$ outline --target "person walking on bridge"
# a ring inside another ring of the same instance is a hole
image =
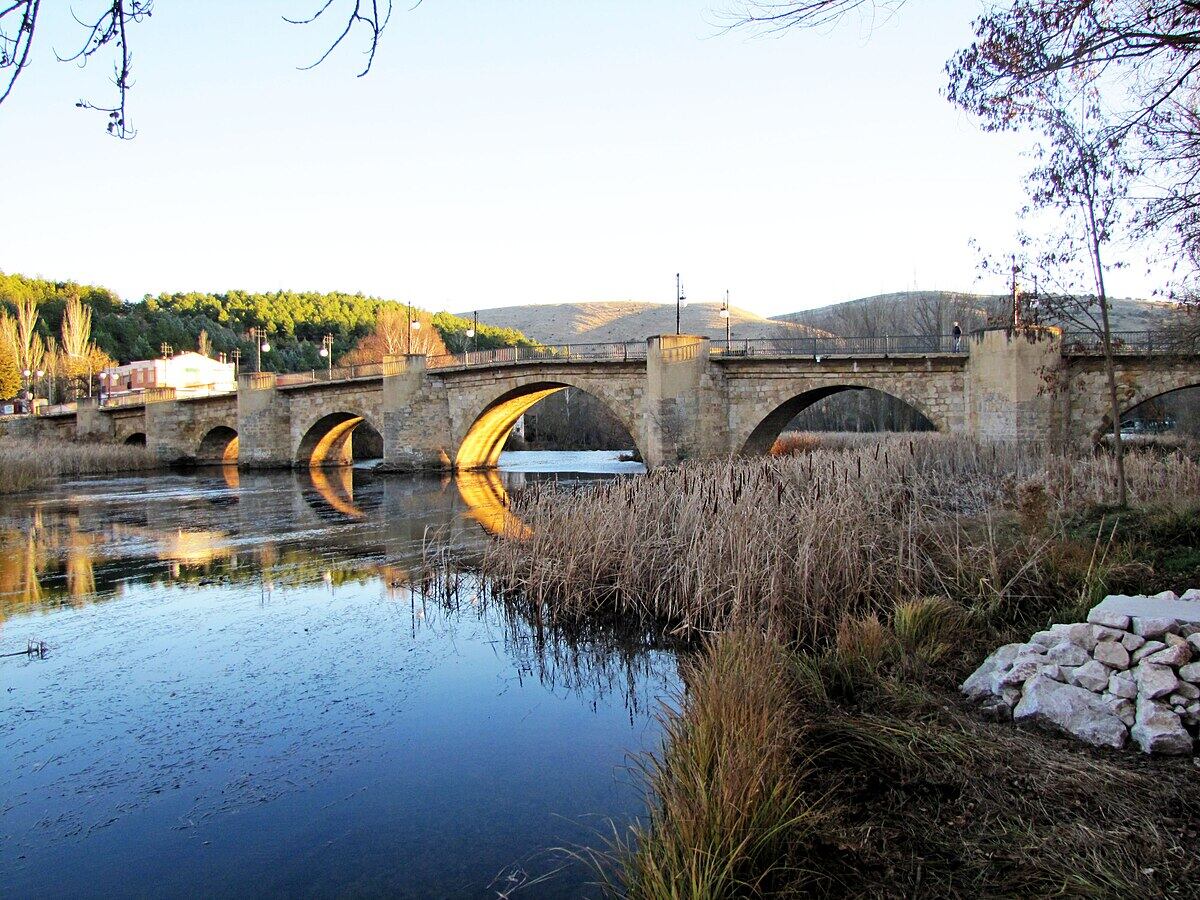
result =
[[[953,324],[952,332],[953,340],[953,348],[954,352],[959,352],[961,343],[962,331],[959,322],[955,321]]]

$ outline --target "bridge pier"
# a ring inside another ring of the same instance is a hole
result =
[[[289,396],[277,389],[275,373],[241,373],[238,380],[237,403],[238,465],[249,468],[285,468],[293,465],[293,449],[291,445],[291,408]]]
[[[384,363],[399,363],[398,371],[384,375],[382,380],[383,468],[402,471],[447,470],[452,468],[448,436],[449,409],[444,383],[427,378],[427,361],[425,355],[407,355],[402,357],[386,357]]]
[[[1018,330],[1006,328],[985,330],[970,336],[971,346],[966,369],[967,433],[985,440],[1005,439],[1048,442],[1056,446],[1064,441],[1064,403],[1069,402],[1069,391],[1065,390],[1066,375],[1061,328],[1029,328]]]
[[[726,417],[723,410],[703,401],[704,381],[711,381],[709,358],[710,343],[707,337],[688,335],[665,335],[648,338],[646,378],[643,418],[645,461],[648,468],[722,454],[725,448],[720,446],[721,424]]]

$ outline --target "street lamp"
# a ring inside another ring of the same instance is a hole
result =
[[[412,355],[412,341],[414,334],[420,330],[421,326],[421,321],[413,319],[411,303],[407,305],[408,328],[407,349],[407,355]]]
[[[110,374],[106,371],[101,371],[98,376],[100,384],[99,385],[99,402],[102,406],[107,393],[107,381]]]
[[[676,335],[681,334],[681,309],[687,305],[687,299],[683,291],[680,275],[678,272],[676,278],[677,283],[676,298],[677,303],[676,316]]]
[[[477,310],[473,314],[473,323],[471,327],[467,329],[466,336],[470,341],[469,349],[473,351],[477,348],[478,316]]]
[[[721,318],[725,320],[726,340],[726,353],[729,353],[730,339],[730,316],[729,291],[725,291],[725,298],[723,306],[719,313]]]
[[[328,371],[328,380],[332,380],[332,357],[333,335],[327,332],[322,339],[322,346],[319,352],[320,357],[327,359]]]
[[[255,341],[256,347],[256,371],[262,372],[261,354],[265,352],[269,352],[271,348],[266,338],[266,328],[263,326],[253,326],[250,330],[250,336]]]

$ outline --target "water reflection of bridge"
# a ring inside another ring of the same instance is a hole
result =
[[[233,581],[269,578],[272,584],[307,583],[333,578],[382,576],[391,584],[407,581],[407,570],[420,561],[427,542],[465,548],[490,533],[519,534],[523,527],[510,513],[504,479],[494,471],[438,477],[380,477],[350,468],[290,473],[249,472],[226,466],[195,474],[122,485],[119,496],[99,484],[90,492],[86,484],[17,503],[0,521],[0,618],[21,609],[88,602],[120,594],[126,581]]]

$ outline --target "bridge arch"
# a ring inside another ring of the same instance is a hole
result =
[[[920,401],[908,396],[902,396],[871,385],[842,383],[824,385],[797,393],[780,402],[762,416],[745,437],[738,440],[734,447],[740,447],[741,455],[762,455],[768,453],[782,431],[798,414],[826,398],[848,391],[875,391],[898,400],[915,411],[931,430],[943,430],[942,426]]]
[[[238,457],[238,433],[234,428],[222,425],[211,429],[203,436],[196,453],[196,461],[200,464],[236,464]]]
[[[613,402],[599,385],[586,385],[573,380],[538,380],[518,384],[489,400],[467,428],[455,455],[455,468],[461,470],[475,470],[495,467],[511,430],[523,414],[543,399],[568,388],[581,391],[593,397],[606,407],[622,425],[638,452],[645,458],[645,449],[641,444],[641,431],[637,418],[637,411],[632,404]]]
[[[145,432],[134,432],[125,437],[122,444],[129,446],[147,446],[147,438]]]
[[[381,458],[383,443],[380,428],[366,416],[352,412],[340,411],[319,416],[304,429],[294,457],[294,464],[300,467],[345,466],[350,465],[356,460]]]

